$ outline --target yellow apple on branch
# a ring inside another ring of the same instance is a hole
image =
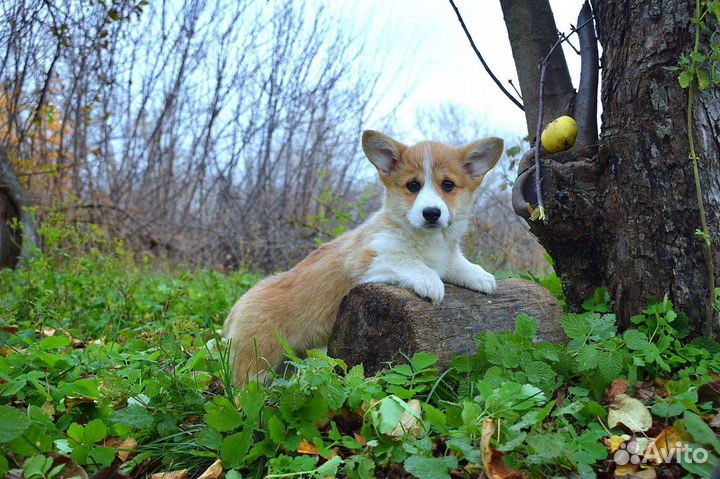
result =
[[[568,149],[572,147],[576,139],[578,128],[574,119],[569,116],[562,116],[549,123],[542,133],[541,138],[542,147],[549,153],[557,153]]]

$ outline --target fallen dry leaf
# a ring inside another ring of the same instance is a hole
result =
[[[638,384],[635,390],[635,397],[644,402],[656,396],[656,387],[652,381],[638,383]]]
[[[23,477],[23,470],[21,469],[10,469],[6,474],[5,479],[22,479]]]
[[[720,401],[720,377],[716,377],[708,383],[700,387],[698,391],[701,400],[717,402]]]
[[[54,404],[52,400],[48,400],[39,408],[44,412],[50,417],[54,417],[56,410],[54,406]]]
[[[42,330],[42,334],[47,337],[50,337],[55,335],[56,331],[56,329],[49,327],[43,327]]]
[[[562,408],[564,405],[567,398],[567,396],[568,392],[566,387],[562,387],[564,388],[559,389],[556,394],[556,404],[558,408]]]
[[[616,466],[614,473],[614,478],[633,479],[655,479],[657,476],[656,472],[654,468],[642,469],[637,464],[628,464]]]
[[[636,473],[633,479],[656,479],[657,477],[657,473],[655,469],[653,468],[649,468],[645,469],[641,469],[638,473]]]
[[[663,463],[667,457],[673,457],[683,448],[684,438],[673,426],[663,429],[653,441],[651,441],[645,451],[646,455],[646,460],[651,463],[658,464]]]
[[[718,429],[719,427],[720,429],[720,413],[717,413],[709,423],[710,427]]]
[[[68,413],[78,406],[84,404],[94,404],[97,402],[95,399],[88,397],[81,397],[65,396],[65,409]]]
[[[666,397],[668,396],[667,385],[667,380],[660,378],[659,378],[655,380],[654,379],[653,383],[655,391],[655,394],[661,397]]]
[[[127,461],[128,458],[133,454],[137,447],[137,443],[136,439],[132,437],[128,437],[118,446],[118,450],[117,454],[119,458],[123,461]]]
[[[630,439],[630,435],[613,435],[608,438],[604,438],[603,441],[607,448],[610,453],[616,452],[620,447],[620,445],[624,443]]]
[[[630,464],[618,465],[615,467],[614,476],[616,478],[626,478],[635,474],[639,470],[639,466],[636,464],[632,464],[628,463]]]
[[[606,398],[607,402],[613,402],[618,394],[626,394],[629,387],[629,382],[626,380],[617,378],[613,380],[606,393]]]
[[[169,471],[151,474],[151,479],[187,479],[187,469],[183,469],[181,470],[173,471]]]
[[[357,433],[354,433],[354,437],[357,442],[362,446],[366,446],[368,441],[361,435]]]
[[[482,426],[481,443],[481,447],[483,455],[484,460],[487,453],[488,455],[491,450],[490,441],[492,437],[496,430],[496,424],[494,420],[488,418],[483,420]]]
[[[94,473],[92,479],[131,479],[131,477],[123,472],[120,468],[121,462],[114,462],[111,466],[101,469]]]
[[[48,452],[46,455],[53,458],[53,467],[61,464],[65,465],[57,475],[53,477],[56,479],[66,479],[73,478],[88,479],[88,475],[84,468],[78,465],[74,460],[69,457],[56,452]]]
[[[648,430],[652,424],[652,417],[650,412],[644,404],[638,400],[630,397],[625,394],[618,394],[610,405],[608,412],[608,425],[611,429],[621,423],[634,432],[643,432]]]
[[[421,403],[416,399],[410,399],[407,403],[414,414],[404,411],[399,421],[392,430],[389,435],[395,438],[401,438],[407,433],[412,435],[418,439],[422,434],[423,430],[419,420],[421,416]]]
[[[223,465],[222,460],[218,459],[201,474],[197,479],[215,479],[219,478],[223,471]]]
[[[496,422],[492,419],[488,418],[483,421],[482,427],[481,444],[483,463],[486,476],[490,479],[521,479],[524,477],[521,471],[508,469],[504,462],[502,452],[494,450],[490,447],[490,442],[496,430]]]
[[[317,455],[319,448],[314,444],[310,442],[305,439],[303,439],[298,446],[296,452],[302,454]]]
[[[375,399],[371,399],[369,403],[365,402],[362,403],[360,407],[358,412],[359,416],[364,417],[367,413],[368,411],[372,410],[379,401]]]

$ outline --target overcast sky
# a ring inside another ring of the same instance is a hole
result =
[[[455,102],[476,113],[478,119],[488,125],[488,131],[483,133],[522,137],[526,134],[523,112],[508,100],[491,80],[474,54],[447,0],[336,0],[330,3],[350,29],[365,37],[368,46],[360,61],[370,66],[379,64],[384,57],[382,98],[379,114],[390,112],[401,97],[407,97],[397,113],[397,130],[412,137],[415,112],[419,109],[435,107],[446,102]],[[500,5],[498,0],[456,0],[457,4],[472,34],[476,44],[498,78],[505,82],[511,78],[517,84],[512,55]],[[570,24],[575,24],[583,0],[550,0],[558,29],[569,32]],[[575,86],[579,77],[579,56],[566,45],[565,53]],[[421,138],[406,138],[412,142]]]

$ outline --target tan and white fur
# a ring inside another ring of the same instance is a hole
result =
[[[413,290],[416,294],[438,304],[444,297],[444,281],[488,294],[497,288],[494,276],[465,258],[461,250],[461,242],[468,228],[474,194],[486,174],[497,162],[502,154],[503,142],[498,138],[489,138],[458,148],[435,142],[425,142],[408,147],[379,132],[365,131],[362,138],[363,151],[377,169],[384,188],[383,207],[360,226],[323,245],[290,270],[263,280],[239,299],[230,312],[224,327],[224,336],[232,339],[236,382],[242,383],[279,365],[283,358],[283,349],[277,335],[282,336],[296,352],[326,346],[341,300],[354,285],[370,282],[391,283]]]

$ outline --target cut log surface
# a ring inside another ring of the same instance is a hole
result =
[[[537,340],[553,342],[568,341],[559,323],[562,309],[552,294],[542,286],[527,280],[509,279],[498,281],[497,291],[489,295],[446,284],[444,301],[436,306],[408,290],[387,284],[373,283],[360,285],[352,289],[343,300],[329,341],[328,352],[330,356],[342,359],[350,365],[362,363],[366,373],[372,374],[386,367],[390,363],[405,362],[405,357],[420,351],[432,353],[438,357],[440,367],[447,366],[455,356],[476,351],[474,339],[481,333],[513,330],[515,318],[523,312],[538,320]]]

